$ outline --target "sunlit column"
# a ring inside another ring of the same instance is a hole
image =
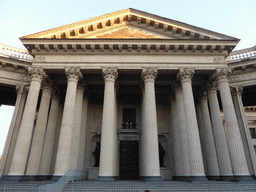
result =
[[[86,88],[86,87],[85,83],[79,83],[77,87],[76,99],[75,104],[75,109],[74,122],[72,134],[73,135],[72,140],[71,149],[71,154],[70,159],[71,157],[70,164],[70,169],[78,169],[79,151],[80,142],[81,130],[82,115],[83,99],[84,92]]]
[[[112,67],[102,68],[102,72],[105,82],[104,97],[103,110],[102,125],[101,138],[101,142],[100,159],[99,174],[97,180],[100,181],[115,181],[118,176],[116,172],[117,160],[117,154],[116,148],[117,134],[115,118],[116,107],[115,102],[116,104],[115,85],[115,81],[118,77],[117,68]]]
[[[29,158],[28,157],[28,162],[26,171],[26,175],[37,175],[39,174],[39,170],[40,164],[43,148],[44,141],[48,116],[48,115],[50,104],[52,89],[52,85],[45,82],[43,82],[42,91],[42,96],[36,124],[33,135]]]
[[[216,89],[214,85],[208,89],[208,91],[209,107],[211,116],[212,128],[215,141],[216,151],[218,160],[220,175],[220,179],[224,180],[228,179],[232,179],[233,176],[232,169],[229,152],[226,138],[222,120],[218,101]]]
[[[10,170],[9,175],[24,175],[30,146],[30,142],[31,142],[35,116],[38,99],[39,94],[41,85],[41,81],[46,77],[46,75],[42,68],[38,68],[32,67],[34,68],[29,68],[29,74],[30,74],[32,78],[29,90],[25,107],[23,115],[19,132],[13,157]]]
[[[18,135],[21,121],[24,109],[27,93],[27,89],[26,87],[21,85],[22,86],[17,86],[16,89],[17,96],[14,110],[13,114],[8,133],[4,148],[0,162],[0,176],[8,174],[10,169],[11,161],[14,151],[16,142]]]
[[[178,120],[177,107],[177,103],[174,95],[172,95],[170,100],[171,110],[171,131],[172,135],[169,137],[172,137],[173,152],[174,160],[174,166],[175,172],[173,177],[171,178],[174,179],[177,177],[183,176],[182,175],[182,165],[180,159],[181,159],[180,150],[180,143],[178,129],[178,123],[177,118]]]
[[[212,128],[210,116],[209,112],[207,96],[207,92],[203,92],[200,102],[202,119],[203,123],[204,135],[203,135],[205,143],[204,141],[203,145],[205,146],[205,151],[207,162],[207,171],[208,169],[207,177],[210,179],[218,179],[220,174],[219,171],[217,156],[215,146],[212,130]]]
[[[70,158],[71,152],[72,134],[74,118],[75,108],[75,104],[77,85],[78,81],[82,78],[82,75],[79,68],[66,68],[66,73],[68,81],[66,94],[63,114],[61,126],[59,140],[56,162],[55,167],[55,171],[54,175],[56,176],[60,176],[64,174],[70,167]]]
[[[50,112],[49,113],[49,117],[46,131],[44,144],[41,161],[39,172],[39,175],[50,175],[50,173],[52,157],[53,150],[55,137],[55,132],[58,119],[59,103],[59,92],[56,90],[54,90],[52,95]]]
[[[187,130],[189,146],[190,169],[191,180],[202,180],[200,179],[206,180],[205,176],[203,162],[201,148],[199,136],[197,120],[196,116],[194,100],[192,88],[192,84],[191,79],[192,79],[194,74],[194,70],[193,69],[185,68],[181,68],[178,74],[177,73],[177,77],[181,82],[182,86],[184,103],[186,120],[187,126]]]
[[[181,180],[185,180],[189,178],[190,174],[190,167],[189,156],[188,149],[189,151],[188,144],[188,139],[186,123],[185,110],[184,106],[183,93],[182,88],[180,84],[175,84],[174,88],[176,101],[176,106],[177,118],[178,122],[177,129],[179,141],[179,149],[180,147],[179,155],[180,157],[179,162],[181,167],[180,168],[181,175],[180,176],[176,178],[176,177],[173,179]]]
[[[84,165],[86,144],[86,139],[87,123],[88,106],[89,97],[88,95],[89,94],[85,95],[83,99],[82,116],[82,121],[81,132],[80,139],[79,154],[78,165],[78,169],[82,169],[83,171]]]
[[[143,110],[144,115],[143,120],[144,125],[142,126],[141,133],[141,163],[144,164],[144,168],[143,172],[141,176],[143,180],[147,181],[156,180],[161,180],[160,171],[159,157],[158,140],[157,119],[156,112],[155,89],[155,79],[157,75],[157,69],[151,68],[142,68],[142,78],[144,82],[145,86],[145,91],[143,99],[144,99],[143,104],[144,105]]]
[[[244,151],[243,145],[239,128],[233,104],[228,80],[228,76],[231,72],[232,71],[228,68],[217,68],[215,73],[214,76],[216,78],[220,92],[221,99],[223,108],[225,121],[226,125],[226,134],[228,139],[228,143],[231,161],[232,166],[233,168],[234,176],[238,179],[243,179],[249,176],[250,176]]]
[[[255,175],[256,171],[255,166],[256,161],[255,160],[255,152],[252,143],[251,136],[249,132],[249,129],[247,119],[245,113],[243,104],[242,99],[243,87],[233,87],[231,90],[233,100],[236,114],[240,131],[243,144],[247,161],[248,166],[250,175]]]

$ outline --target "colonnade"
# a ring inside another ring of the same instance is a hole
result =
[[[233,96],[235,103],[235,109],[233,103],[228,81],[229,69],[223,68],[218,68],[211,79],[213,83],[205,90],[196,106],[194,101],[192,85],[192,81],[194,74],[194,69],[186,68],[181,68],[177,75],[178,83],[171,88],[174,92],[171,98],[171,131],[173,142],[174,168],[173,179],[180,180],[206,180],[206,176],[210,179],[249,179],[253,172],[253,161],[248,160],[245,149],[249,145],[246,138],[248,133],[240,134],[241,125],[245,126],[244,111],[241,110],[242,105],[240,97]],[[19,130],[16,134],[17,139],[11,162],[8,166],[8,176],[35,176],[39,175],[46,176],[50,175],[51,163],[60,100],[56,89],[42,68],[30,68],[29,72],[32,78],[26,102],[18,96],[17,101],[15,126],[21,120]],[[88,98],[83,96],[87,89],[85,84],[81,82],[83,75],[78,68],[66,68],[67,87],[54,172],[54,176],[60,177],[69,169],[83,169],[83,156],[85,145],[85,130],[81,129],[81,123],[87,114]],[[159,159],[157,121],[155,91],[155,81],[157,74],[157,68],[142,68],[141,76],[144,83],[142,90],[142,108],[141,118],[142,122],[140,144],[140,177],[146,181],[161,181]],[[98,181],[114,181],[119,177],[117,121],[116,80],[118,76],[117,67],[107,67],[102,69],[103,78],[105,82],[101,138],[101,146],[100,163]],[[225,119],[225,130],[222,122],[216,89],[219,88]],[[34,129],[34,121],[40,89],[42,86],[42,93],[37,122]],[[19,109],[24,107],[24,111]],[[242,116],[243,121],[239,120]]]

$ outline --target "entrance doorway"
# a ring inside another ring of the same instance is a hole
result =
[[[120,143],[120,166],[119,179],[122,180],[138,180],[139,178],[139,162],[138,145],[138,141],[131,141],[121,140]]]

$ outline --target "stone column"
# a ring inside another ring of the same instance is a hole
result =
[[[243,105],[242,98],[243,87],[233,87],[231,90],[233,100],[235,108],[235,110],[237,118],[241,136],[245,152],[247,162],[249,170],[250,175],[255,175],[256,171],[255,162],[256,164],[255,157],[255,152],[252,144],[251,137],[249,130],[248,124]]]
[[[214,137],[217,156],[219,168],[220,175],[220,179],[223,180],[229,180],[233,178],[232,168],[230,158],[227,142],[224,129],[222,120],[218,101],[217,94],[215,86],[211,86],[208,90],[208,95],[210,112],[211,116],[212,128]]]
[[[19,86],[16,86],[16,90],[17,96],[16,100],[15,107],[10,125],[7,137],[2,155],[0,162],[0,177],[9,173],[10,166],[11,164],[11,160],[14,152],[15,146],[19,131],[21,120],[23,113],[26,99],[27,93],[27,88],[23,85]]]
[[[182,86],[184,103],[186,120],[187,124],[187,130],[189,146],[190,168],[190,175],[191,175],[190,179],[193,180],[205,180],[206,178],[205,176],[203,162],[201,148],[199,136],[197,120],[196,116],[194,100],[192,88],[192,84],[191,80],[194,74],[194,70],[192,69],[186,68],[182,68],[177,75],[177,77],[181,82]]]
[[[62,120],[60,133],[59,140],[57,155],[55,167],[55,171],[54,176],[57,177],[64,175],[66,171],[70,168],[70,157],[72,148],[71,150],[72,136],[73,124],[74,120],[75,106],[76,93],[78,80],[82,78],[82,75],[79,68],[66,68],[66,73],[68,81],[65,100]]]
[[[158,140],[157,119],[156,112],[155,89],[154,85],[155,79],[157,75],[157,70],[153,68],[142,68],[142,78],[144,82],[145,86],[145,93],[143,102],[144,106],[143,112],[144,116],[143,121],[144,125],[142,126],[141,133],[141,163],[144,164],[144,170],[141,176],[144,181],[154,181],[161,180],[160,171],[159,157]]]
[[[51,102],[51,106],[49,116],[47,127],[46,131],[45,138],[42,155],[40,168],[39,171],[39,175],[50,175],[51,163],[53,150],[55,137],[55,132],[58,119],[59,103],[59,93],[56,89],[55,91],[54,89]]]
[[[47,121],[50,104],[52,89],[52,84],[48,84],[47,82],[43,82],[42,91],[42,96],[39,110],[37,122],[34,130],[32,142],[26,171],[26,175],[37,175],[39,174],[39,170],[40,164],[43,148]]]
[[[14,153],[13,157],[9,174],[9,176],[20,176],[25,174],[25,170],[29,151],[31,139],[32,139],[32,135],[36,110],[38,99],[41,83],[41,82],[46,76],[42,68],[38,68],[32,67],[34,68],[29,68],[29,73],[32,77],[32,78],[29,90],[25,107],[22,119],[18,136]]]
[[[177,116],[178,123],[177,128],[178,135],[179,141],[179,146],[180,150],[179,153],[180,159],[178,160],[181,166],[180,169],[181,175],[177,177],[173,177],[174,180],[188,180],[190,176],[190,166],[188,150],[188,138],[186,125],[185,110],[184,106],[183,93],[181,85],[177,84],[174,87],[175,92]]]
[[[82,123],[80,139],[79,154],[78,165],[78,169],[82,169],[83,171],[84,167],[85,151],[86,141],[87,121],[88,105],[89,97],[87,93],[86,97],[85,95],[83,101],[82,118]]]
[[[144,130],[145,128],[145,88],[144,83],[142,83],[140,84],[141,92],[141,130]],[[142,145],[142,143],[140,140],[139,145],[140,143],[139,151],[140,149],[139,162],[139,168],[140,168],[139,173],[140,179],[144,174],[145,176],[145,163],[143,161],[144,159],[142,157],[143,152],[142,150],[144,149]]]
[[[116,144],[117,138],[117,134],[115,118],[116,107],[115,102],[116,97],[115,94],[115,81],[118,75],[117,68],[112,67],[102,68],[103,77],[105,81],[104,99],[103,108],[102,126],[101,135],[101,144],[100,159],[99,174],[97,180],[100,181],[115,181],[119,175],[116,175],[116,166],[119,166],[116,164],[117,158]]]
[[[175,180],[175,178],[182,176],[182,165],[180,159],[181,159],[180,152],[180,145],[178,127],[178,123],[177,118],[178,120],[177,109],[177,105],[174,94],[173,96],[172,94],[170,101],[171,109],[171,134],[173,134],[169,137],[172,137],[173,152],[174,158],[174,176],[171,178]]]
[[[207,97],[207,92],[203,92],[200,103],[201,108],[201,112],[203,124],[204,133],[203,137],[205,142],[202,144],[205,145],[205,151],[207,162],[207,168],[208,172],[207,177],[209,179],[219,179],[220,172],[219,171],[217,156],[216,152],[214,139],[213,137],[211,121],[209,111]]]
[[[200,138],[201,146],[202,153],[204,166],[206,176],[207,174],[208,176],[208,168],[206,154],[206,146],[203,144],[206,143],[206,140],[204,136],[204,129],[202,113],[201,107],[201,103],[198,101],[196,105],[196,112],[198,125]]]
[[[81,130],[82,115],[83,97],[86,87],[85,83],[79,83],[77,87],[76,97],[75,108],[74,122],[72,134],[73,135],[72,140],[71,149],[71,154],[70,159],[71,157],[70,164],[70,169],[78,169],[79,151],[80,142]]]
[[[227,136],[230,155],[232,165],[235,178],[239,180],[239,179],[243,179],[250,178],[250,176],[244,151],[243,145],[241,137],[237,120],[231,95],[230,90],[228,79],[228,75],[231,73],[231,69],[227,68],[217,68],[215,73],[214,76],[217,81],[220,92],[221,99],[223,108],[225,121],[226,125],[226,134]]]

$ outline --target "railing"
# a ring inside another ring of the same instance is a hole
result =
[[[88,177],[88,171],[80,170],[69,169],[62,177],[61,177],[57,183],[44,185],[45,186],[40,187],[38,191],[41,192],[57,192],[61,191],[64,186],[69,182],[79,181],[86,180]]]
[[[254,47],[246,49],[239,50],[237,51],[231,52],[227,59],[227,61],[233,61],[246,59],[251,57],[256,56],[256,46],[254,46]]]
[[[5,44],[0,44],[0,54],[19,59],[27,60],[32,61],[33,59],[33,58],[29,53],[29,52],[25,50],[12,47],[4,45]]]
[[[123,122],[122,125],[122,129],[136,129],[137,124],[134,122]]]

